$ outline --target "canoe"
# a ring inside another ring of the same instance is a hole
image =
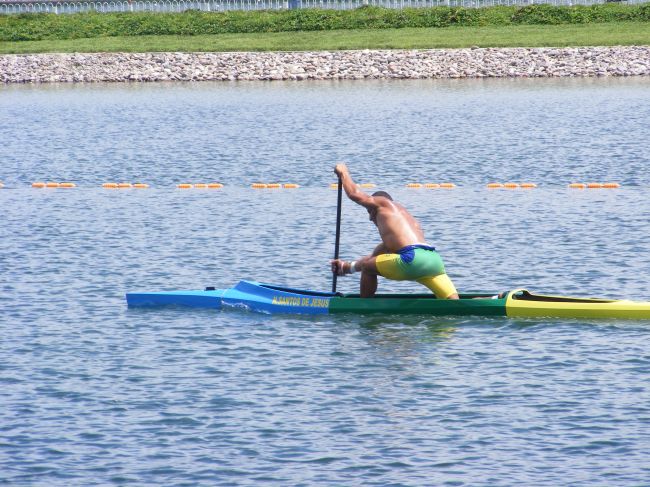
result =
[[[534,294],[522,288],[506,292],[497,298],[495,293],[473,293],[461,294],[459,300],[441,300],[430,294],[379,294],[371,298],[362,298],[357,294],[347,294],[312,291],[242,280],[234,288],[224,289],[207,288],[203,290],[127,293],[126,298],[129,307],[176,305],[207,308],[240,308],[267,313],[282,313],[314,315],[340,313],[418,314],[440,316],[478,316],[640,319],[650,319],[650,302],[605,299],[583,298]]]

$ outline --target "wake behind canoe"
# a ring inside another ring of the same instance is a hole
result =
[[[234,288],[160,292],[128,293],[126,297],[129,307],[175,305],[218,309],[223,307],[242,308],[258,312],[320,315],[321,314],[346,313],[416,314],[436,316],[481,316],[639,319],[650,319],[650,302],[638,302],[626,300],[616,300],[537,295],[521,289],[503,293],[503,297],[495,298],[495,293],[475,293],[461,294],[458,300],[437,300],[433,294],[378,294],[372,298],[362,298],[357,294],[341,294],[298,289],[242,280]]]

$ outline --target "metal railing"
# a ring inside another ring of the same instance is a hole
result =
[[[53,13],[57,14],[87,12],[181,12],[189,10],[197,10],[209,12],[216,12],[232,10],[248,11],[253,10],[281,10],[290,8],[287,0],[211,0],[207,1],[195,0],[140,0],[130,1],[126,0],[96,1],[46,1],[32,1],[0,2],[0,14],[31,13]]]
[[[639,3],[644,3],[649,0],[300,0],[300,8],[345,9],[353,9],[368,5],[395,9],[412,8],[427,8],[443,6],[473,8],[497,6],[523,6],[535,4],[548,4],[557,6],[588,5],[607,3],[609,1],[615,1],[628,4]]]
[[[502,5],[507,6],[522,6],[534,4],[569,5],[590,5],[604,3],[611,0],[206,0],[113,0],[109,1],[93,0],[67,1],[49,0],[20,0],[8,1],[0,0],[0,14],[33,13],[43,12],[59,14],[95,11],[100,12],[181,12],[189,10],[197,10],[209,12],[216,12],[236,10],[248,11],[257,10],[280,10],[313,8],[347,10],[369,5],[395,9],[446,6],[472,8]],[[646,2],[649,0],[625,0],[621,3],[633,4]]]

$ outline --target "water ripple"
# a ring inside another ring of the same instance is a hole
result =
[[[418,216],[445,259],[449,273],[461,290],[499,291],[521,286],[541,292],[650,299],[650,245],[643,234],[650,210],[643,188],[648,185],[647,79],[263,84],[0,87],[0,177],[10,189],[0,190],[0,358],[0,482],[15,485],[400,485],[644,485],[650,480],[649,322],[468,318],[385,315],[304,317],[262,315],[240,310],[127,310],[124,291],[230,286],[243,277],[318,289],[331,287],[326,263],[332,253],[335,195],[328,187],[334,160],[346,160],[360,177],[388,189]],[[378,239],[364,212],[346,201],[341,247],[345,259],[367,252]],[[563,185],[572,180],[619,180],[625,187],[614,192],[569,192]],[[489,192],[482,187],[487,181],[508,179],[537,181],[541,187],[531,192]],[[158,187],[142,192],[107,192],[96,186],[104,180],[145,180]],[[252,180],[282,180],[303,184],[297,192],[254,192],[246,187]],[[22,187],[37,179],[73,180],[84,186],[69,192],[38,191]],[[177,181],[219,180],[228,184],[221,192],[179,192],[172,188]],[[410,191],[402,186],[410,181],[453,181],[465,186],[452,191]],[[382,290],[414,291],[417,284],[380,282]],[[355,291],[357,280],[339,279],[340,290]]]

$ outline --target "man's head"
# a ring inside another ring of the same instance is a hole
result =
[[[386,192],[384,191],[377,191],[372,194],[373,197],[382,197],[386,198],[391,201],[393,201],[392,197]]]
[[[376,208],[372,209],[368,208],[367,210],[369,215],[369,220],[373,222],[375,224],[377,224],[377,210]],[[387,192],[383,191],[377,191],[372,194],[372,197],[380,197],[385,198],[393,202],[392,198]]]

